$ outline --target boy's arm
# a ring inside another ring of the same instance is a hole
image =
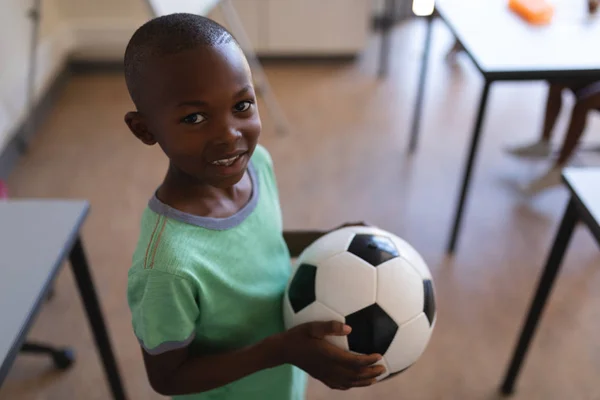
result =
[[[279,334],[274,335],[254,345],[220,354],[199,356],[191,356],[187,347],[153,356],[144,351],[144,359],[149,380],[154,390],[163,395],[170,396],[204,392],[223,386],[259,371],[285,364],[292,364],[302,369],[331,388],[340,389],[368,386],[376,382],[376,377],[385,372],[384,366],[372,365],[381,359],[381,355],[359,355],[344,351],[327,342],[324,338],[331,335],[347,335],[350,331],[340,322],[316,322],[301,325]]]
[[[277,365],[275,358],[277,353],[271,341],[265,341],[254,346],[219,355],[205,355],[198,357],[191,354],[189,344],[195,334],[196,324],[201,311],[197,301],[198,289],[192,278],[186,278],[154,268],[147,268],[129,276],[128,296],[133,318],[134,331],[141,344],[149,382],[155,391],[165,396],[203,392],[226,384],[257,371]]]
[[[160,394],[166,396],[181,395],[208,391],[225,385],[259,371],[277,366],[282,364],[280,344],[273,336],[252,346],[221,354],[195,357],[190,355],[188,347],[167,352],[157,355],[151,355],[142,349],[146,369],[149,381],[153,389]]]

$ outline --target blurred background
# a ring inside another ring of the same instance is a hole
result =
[[[518,183],[535,178],[552,164],[555,155],[534,160],[511,157],[504,148],[536,139],[541,133],[549,85],[542,80],[505,81],[491,89],[458,251],[454,255],[445,252],[484,79],[468,54],[447,57],[456,37],[442,20],[433,20],[417,151],[407,153],[426,40],[427,20],[435,8],[432,0],[231,0],[257,64],[253,65],[256,76],[266,75],[259,105],[264,126],[261,140],[274,158],[286,229],[328,229],[347,221],[364,220],[396,233],[414,245],[428,263],[437,284],[439,320],[428,349],[416,365],[399,377],[366,389],[337,393],[311,380],[308,399],[494,399],[569,195],[560,184],[532,198],[517,191]],[[124,48],[135,29],[153,16],[152,7],[142,0],[0,0],[0,192],[12,199],[41,198],[86,199],[92,208],[82,231],[94,280],[126,391],[130,399],[159,399],[147,382],[139,346],[133,334],[125,290],[141,212],[163,176],[166,163],[159,148],[142,146],[129,132],[122,117],[133,108],[121,73]],[[524,367],[515,399],[599,399],[600,352],[597,337],[600,321],[600,256],[593,236],[584,228],[575,231],[558,281]],[[65,267],[56,278],[53,297],[44,303],[27,337],[76,350],[76,362],[65,371],[55,369],[50,358],[20,353],[0,389],[0,400],[75,399],[98,400],[111,398],[70,270]],[[600,165],[600,155],[593,149],[600,139],[600,112],[590,113],[581,145],[569,164],[586,168]],[[552,141],[558,147],[566,132],[575,98],[566,93]],[[216,4],[205,14],[231,28],[231,16]],[[566,1],[582,13],[587,12],[587,0]]]

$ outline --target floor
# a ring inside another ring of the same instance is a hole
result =
[[[449,258],[444,253],[456,200],[461,170],[483,80],[465,57],[453,68],[444,63],[443,54],[452,41],[443,25],[436,25],[420,147],[411,158],[405,154],[414,100],[424,26],[419,22],[401,25],[394,35],[390,77],[376,80],[377,41],[375,37],[362,58],[351,64],[269,64],[266,71],[293,129],[285,135],[277,135],[265,106],[261,107],[264,126],[262,142],[272,152],[278,176],[286,228],[329,228],[349,220],[364,220],[396,233],[412,243],[429,263],[437,288],[439,319],[429,347],[417,364],[403,375],[370,388],[336,393],[315,382],[310,382],[309,399],[425,399],[494,399],[525,311],[568,197],[561,187],[533,199],[522,198],[513,190],[514,182],[534,176],[547,166],[543,163],[527,163],[509,158],[502,150],[505,145],[535,138],[540,128],[546,89],[543,83],[498,84],[492,89],[481,147],[457,253]],[[83,233],[98,290],[130,399],[158,399],[147,383],[137,342],[132,333],[125,295],[126,274],[137,236],[139,215],[164,172],[165,162],[158,148],[144,147],[130,135],[121,118],[131,107],[122,78],[114,73],[74,78],[9,180],[12,197],[61,197],[90,199],[93,208]],[[600,399],[600,350],[597,339],[600,326],[600,254],[590,234],[581,226],[576,232],[513,399]],[[56,296],[43,307],[29,338],[76,348],[77,363],[69,372],[55,372],[46,358],[19,355],[0,393],[0,400],[109,399],[108,391],[70,270],[65,268],[56,281]],[[587,142],[599,140],[600,118],[594,117],[588,128]],[[568,112],[564,112],[556,133],[563,133]]]

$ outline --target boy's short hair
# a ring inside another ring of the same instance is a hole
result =
[[[141,84],[144,73],[143,69],[154,59],[192,49],[199,46],[215,46],[232,42],[237,43],[231,33],[221,25],[209,18],[194,14],[182,13],[176,13],[155,18],[147,22],[137,29],[131,38],[126,48],[124,60],[125,79],[131,98],[138,109],[141,102]]]

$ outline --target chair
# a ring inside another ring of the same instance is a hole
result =
[[[51,356],[54,365],[57,369],[64,370],[68,369],[75,361],[75,355],[74,350],[68,347],[60,348],[36,342],[26,341],[22,346],[20,350],[21,353],[30,354],[45,354]],[[52,286],[49,290],[46,300],[50,301],[54,294],[54,289]]]

